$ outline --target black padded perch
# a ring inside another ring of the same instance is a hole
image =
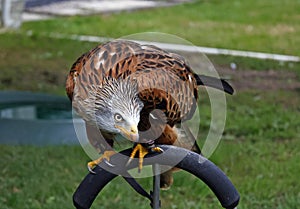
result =
[[[203,181],[214,193],[223,207],[229,209],[233,209],[238,205],[240,197],[239,194],[232,183],[224,173],[212,162],[200,155],[186,149],[168,145],[159,145],[160,148],[164,150],[164,152],[160,154],[148,154],[144,160],[144,165],[152,165],[157,164],[174,166],[174,162],[177,162],[176,167],[180,168],[194,175]],[[120,152],[123,155],[113,155],[110,160],[110,163],[117,166],[111,167],[103,162],[98,166],[94,168],[95,174],[89,173],[82,181],[76,190],[73,196],[73,200],[74,206],[78,209],[89,209],[99,193],[105,186],[109,182],[121,173],[127,173],[127,171],[138,166],[138,160],[133,160],[131,164],[125,167],[132,149],[127,149]],[[147,198],[151,200],[151,196]]]

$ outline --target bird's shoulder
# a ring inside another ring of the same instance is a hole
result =
[[[69,98],[72,99],[75,85],[82,98],[87,97],[89,88],[93,85],[100,85],[103,81],[103,77],[108,77],[121,78],[125,79],[129,77],[138,81],[139,85],[145,88],[145,85],[151,86],[155,85],[166,91],[171,88],[177,88],[180,92],[184,92],[189,89],[185,89],[187,85],[191,91],[196,91],[197,87],[196,80],[193,73],[186,60],[178,54],[169,52],[152,45],[144,45],[131,41],[121,40],[117,40],[99,45],[93,49],[79,57],[72,66],[66,81],[66,88]]]

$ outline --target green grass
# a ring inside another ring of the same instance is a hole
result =
[[[150,32],[154,31],[170,33],[184,38],[197,45],[226,48],[270,52],[296,55],[300,55],[298,48],[300,44],[299,27],[299,17],[298,13],[300,5],[299,1],[288,0],[283,3],[279,0],[273,1],[256,1],[247,2],[214,0],[216,1],[197,1],[168,8],[160,8],[140,11],[82,17],[63,17],[50,20],[24,23],[21,30],[16,33],[12,32],[0,34],[0,66],[1,70],[0,81],[0,89],[40,91],[64,95],[63,87],[67,73],[73,63],[81,54],[94,47],[96,43],[81,42],[64,39],[52,39],[47,36],[52,33],[97,35],[117,38],[121,36],[141,32]],[[227,66],[232,62],[236,63],[241,69],[269,70],[267,69],[291,70],[300,75],[300,63],[281,62],[226,56],[208,56],[215,65]],[[33,35],[27,36],[28,31],[32,31]]]
[[[228,116],[224,136],[218,148],[210,159],[228,175],[240,193],[241,197],[240,208],[297,208],[300,199],[298,173],[300,168],[299,137],[300,117],[298,92],[270,92],[266,94],[257,90],[256,92],[246,92],[228,98]],[[72,195],[81,180],[87,173],[85,165],[88,159],[81,147],[73,146],[52,146],[48,147],[22,146],[12,146],[0,145],[0,205],[4,208],[72,208]],[[162,191],[162,202],[163,208],[181,208],[185,207],[194,208],[217,208],[219,204],[217,199],[204,183],[184,172],[177,172],[175,176],[175,182],[170,191]],[[101,193],[93,204],[93,208],[149,208],[149,202],[134,192],[122,178],[116,178]],[[205,121],[209,118],[208,103],[201,100],[203,120]],[[151,178],[138,180],[150,191],[151,185]],[[204,124],[202,131],[207,129]],[[201,136],[198,143],[202,143]]]
[[[46,36],[50,33],[81,34],[117,37],[139,32],[156,31],[174,34],[184,38],[198,45],[225,48],[300,55],[299,17],[300,5],[299,0],[276,1],[228,1],[215,0],[211,1],[199,1],[169,8],[154,9],[127,13],[100,15],[85,17],[67,17],[44,21],[24,23],[20,31],[0,34],[0,90],[23,90],[53,93],[64,95],[64,84],[67,72],[78,56],[95,46],[95,43],[82,42],[63,39],[53,39]],[[259,91],[254,89],[240,92],[233,96],[227,96],[227,118],[225,130],[221,143],[211,158],[231,179],[241,195],[240,208],[273,208],[282,209],[299,207],[300,197],[298,175],[300,168],[300,158],[298,148],[300,144],[300,103],[299,90],[287,91]],[[71,146],[44,146],[46,147],[0,145],[0,204],[3,209],[34,208],[72,208],[72,195],[79,183],[87,173],[85,165],[88,159],[81,147]],[[216,208],[220,205],[212,192],[200,181],[184,172],[177,172],[175,176],[175,182],[171,190],[162,192],[162,208]],[[106,187],[94,203],[93,208],[149,208],[149,202],[134,192],[122,178],[117,178]],[[300,75],[300,64],[221,56],[208,56],[214,64],[227,67],[231,62],[237,63],[240,70],[281,70],[292,71]],[[199,144],[201,145],[209,127],[210,111],[206,94],[200,96],[200,112],[201,118]],[[151,179],[141,179],[140,182],[150,190]],[[33,31],[33,35],[27,36],[26,31]]]
[[[270,143],[276,140],[300,138],[300,112],[299,105],[300,103],[299,92],[295,91],[291,92],[283,91],[266,92],[262,91],[248,91],[244,92],[239,92],[234,96],[227,96],[227,117],[226,126],[222,137],[229,140],[231,139],[250,140],[254,141],[263,140]],[[202,137],[206,136],[210,125],[210,105],[209,100],[206,95],[201,95],[199,106],[201,119],[200,128],[200,134],[204,131]]]
[[[80,147],[43,147],[5,146],[1,145],[1,164],[2,168],[0,180],[1,194],[0,202],[2,208],[50,208],[72,208],[72,195],[80,181],[86,173],[85,163],[87,159]],[[296,208],[299,203],[299,182],[297,176],[299,169],[299,153],[297,149],[300,141],[294,140],[284,140],[271,143],[266,147],[265,142],[261,141],[254,143],[247,141],[223,142],[212,159],[231,178],[241,195],[240,208]],[[218,208],[219,203],[210,190],[198,179],[183,172],[177,172],[175,176],[175,182],[170,191],[162,191],[162,208],[182,208],[188,206],[192,208]],[[99,195],[92,208],[149,208],[148,201],[134,192],[122,178],[116,178]],[[140,182],[150,188],[151,179],[144,179]]]
[[[36,36],[27,37],[21,34],[9,33],[0,35],[0,58],[1,56],[0,64],[1,72],[0,79],[0,90],[19,90],[36,91],[60,94],[65,94],[64,85],[67,74],[74,61],[83,53],[94,47],[97,44],[93,43],[81,42],[68,40],[54,39]]]
[[[41,147],[19,146],[7,146],[1,145],[1,175],[0,179],[1,183],[0,198],[2,208],[71,208],[72,200],[70,195],[74,190],[85,173],[85,168],[79,166],[84,158],[85,156],[78,147]]]
[[[300,43],[300,27],[299,20],[300,2],[297,0],[288,0],[284,1],[278,0],[271,1],[267,0],[239,1],[206,0],[202,1],[197,1],[168,8],[162,8],[132,12],[123,12],[116,14],[99,15],[84,17],[67,17],[44,21],[25,23],[22,28],[25,31],[29,30],[40,33],[84,34],[118,38],[125,35],[143,32],[161,32],[173,34],[188,40],[197,45],[212,47],[246,50],[295,55],[300,55],[299,47]]]
[[[0,67],[1,71],[0,78],[0,90],[20,90],[46,92],[65,95],[64,87],[66,76],[70,68],[77,58],[83,53],[98,45],[96,43],[75,41],[66,39],[55,39],[39,35],[27,36],[25,34],[13,33],[0,34]],[[242,58],[227,56],[209,56],[209,59],[217,66],[228,67],[231,62],[236,63],[240,69],[267,70],[271,69],[276,70],[289,70],[295,72],[300,76],[300,63],[294,63],[260,60],[256,59]]]

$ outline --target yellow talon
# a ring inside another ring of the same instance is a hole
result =
[[[162,153],[163,151],[164,150],[159,147],[154,147],[152,148],[151,149],[152,152]]]
[[[133,151],[131,153],[130,158],[127,163],[127,165],[133,160],[137,152],[139,152],[139,162],[138,171],[140,172],[142,170],[143,164],[143,160],[146,154],[147,155],[149,153],[148,148],[146,148],[142,145],[141,144],[137,144],[133,149]],[[160,153],[164,151],[161,148],[157,147],[153,147],[152,149],[151,147],[151,152],[158,152]]]
[[[133,149],[132,154],[131,152],[130,158],[127,164],[129,164],[132,160],[138,151],[139,153],[139,162],[138,171],[140,172],[142,170],[143,164],[143,160],[144,156],[148,154],[148,149],[141,145],[142,144],[137,144]]]
[[[88,162],[87,165],[89,172],[94,173],[94,174],[96,173],[92,170],[96,165],[100,164],[103,160],[105,160],[109,161],[111,156],[115,154],[116,152],[112,150],[107,150],[109,151],[104,151],[103,155],[99,158],[95,160]]]

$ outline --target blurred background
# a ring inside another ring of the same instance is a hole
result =
[[[64,86],[66,76],[71,66],[80,55],[104,41],[136,33],[149,32],[161,32],[178,36],[196,45],[209,59],[222,77],[226,79],[234,86],[236,93],[232,96],[227,96],[227,120],[221,143],[210,159],[226,173],[240,193],[241,197],[239,208],[299,208],[300,196],[298,176],[300,168],[300,57],[300,0],[253,0],[249,1],[233,0],[224,1],[219,0],[112,1],[90,0],[2,0],[0,8],[1,16],[0,43],[0,208],[72,208],[72,195],[82,178],[87,174],[86,163],[90,160],[78,143],[72,123],[70,105],[66,96]],[[175,174],[175,182],[170,190],[162,192],[162,208],[222,208],[217,199],[204,183],[182,171]],[[116,178],[99,195],[92,208],[150,208],[148,200],[137,195],[122,178]],[[202,144],[210,125],[210,103],[207,95],[202,90],[199,103],[201,121],[198,142]],[[138,179],[142,185],[150,189],[153,179]],[[198,62],[192,53],[182,53],[188,59]]]

